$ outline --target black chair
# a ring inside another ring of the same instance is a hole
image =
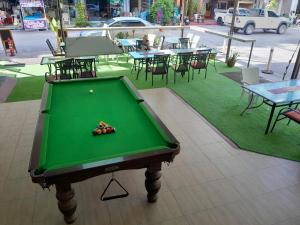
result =
[[[287,124],[288,126],[292,120],[293,121],[299,124],[300,124],[300,109],[297,108],[299,104],[300,103],[296,104],[295,108],[287,107],[283,108],[279,111],[275,121],[272,127],[271,131],[272,133],[275,127],[277,122],[284,119],[289,119],[289,120]]]
[[[134,59],[134,63],[132,67],[131,72],[132,72],[134,68],[135,72],[138,67],[138,71],[140,71],[145,63],[145,60],[143,59]],[[135,51],[143,51],[143,41],[141,40],[136,40]]]
[[[179,38],[179,46],[181,49],[185,49],[189,48],[189,43],[190,39],[188,38]]]
[[[213,61],[213,65],[215,69],[216,72],[217,70],[216,66],[216,62],[217,54],[218,54],[217,50],[213,49],[215,50],[211,51],[209,58],[209,61],[213,60],[211,61]]]
[[[55,62],[54,66],[55,70],[54,74],[51,74],[48,72],[45,73],[45,78],[47,82],[51,82],[55,80],[66,80],[78,77],[75,71],[74,59],[72,58],[70,59],[68,59]]]
[[[47,38],[46,43],[48,46],[48,47],[50,50],[53,56],[64,56],[65,54],[64,53],[60,51],[61,52],[55,51],[55,50],[51,43],[49,39],[48,40]]]
[[[189,53],[178,53],[175,57],[175,64],[172,65],[172,69],[174,70],[174,83],[176,83],[176,74],[179,73],[180,73],[182,77],[184,76],[187,71],[188,73],[188,83],[189,81],[189,75],[190,63],[191,57],[193,53],[191,52],[187,52]]]
[[[196,51],[198,52],[192,55],[190,65],[193,71],[192,74],[192,79],[194,79],[194,70],[198,70],[198,74],[200,73],[201,69],[205,69],[205,80],[207,75],[207,70],[210,53],[210,50],[203,50],[199,51]]]
[[[166,84],[168,84],[168,72],[170,55],[168,54],[161,54],[159,55],[154,55],[154,57],[150,60],[147,61],[148,65],[147,66],[146,73],[149,72],[151,72],[152,76],[152,87],[154,82],[153,81],[154,76],[159,75],[161,75],[163,80],[164,76],[166,76]]]
[[[96,65],[95,58],[84,58],[80,59],[75,59],[75,62],[76,74],[78,77],[79,78],[91,78],[96,77]]]
[[[143,40],[136,40],[135,50],[138,51],[144,50],[143,49]]]

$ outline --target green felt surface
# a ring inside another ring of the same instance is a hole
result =
[[[44,170],[55,169],[117,157],[121,157],[137,153],[147,152],[168,147],[170,141],[162,135],[164,133],[154,121],[141,102],[137,101],[137,99],[122,79],[108,79],[86,80],[81,82],[73,81],[49,85],[49,95],[45,110],[45,118],[40,159],[40,170]],[[116,132],[111,134],[93,136],[92,131],[98,125],[99,121],[104,121],[112,126],[116,128]],[[92,94],[88,91],[92,89]]]

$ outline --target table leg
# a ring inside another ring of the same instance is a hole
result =
[[[50,75],[52,75],[52,64],[48,64],[48,70]]]
[[[145,69],[146,70],[145,73],[145,78],[147,82],[148,70],[149,59],[146,58],[145,60],[146,64]]]
[[[267,125],[265,132],[265,134],[269,134],[268,133],[272,120],[273,116],[276,106],[276,104],[273,104],[271,110]]]
[[[158,197],[157,194],[159,192],[161,185],[160,179],[161,175],[161,163],[157,163],[159,164],[152,165],[149,167],[147,169],[145,173],[146,178],[145,182],[145,186],[148,193],[147,195],[148,201],[148,202],[152,202],[151,203],[156,201]]]
[[[250,109],[254,99],[254,95],[255,94],[251,93],[249,101],[247,107],[242,111],[240,115],[242,116],[248,109]]]
[[[60,211],[63,213],[65,222],[69,224],[73,223],[76,219],[75,213],[77,205],[75,198],[74,200],[74,195],[75,195],[74,191],[71,187],[71,184],[69,183],[60,183],[55,185],[56,187],[56,197],[58,201],[58,206]]]

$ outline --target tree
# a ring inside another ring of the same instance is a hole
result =
[[[161,11],[162,15],[162,21],[159,21],[163,24],[167,24],[170,23],[173,16],[174,8],[174,1],[172,0],[155,0],[150,10],[150,15],[153,22],[156,22],[157,20],[157,16],[159,11]]]
[[[187,15],[191,17],[192,15],[193,17],[193,14],[197,13],[198,4],[198,0],[191,0],[187,1]]]
[[[274,10],[278,9],[279,4],[278,0],[270,0],[266,7],[267,9]]]
[[[76,26],[80,27],[84,27],[88,25],[88,23],[85,11],[85,4],[81,3],[83,2],[78,2],[76,5],[77,16],[76,17],[76,23],[75,21]]]

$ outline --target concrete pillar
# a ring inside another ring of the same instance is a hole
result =
[[[279,0],[279,5],[277,11],[280,16],[282,14],[281,9],[282,11],[283,0]]]
[[[296,11],[297,9],[298,4],[300,4],[300,2],[297,0],[292,0],[291,7],[290,11]]]

